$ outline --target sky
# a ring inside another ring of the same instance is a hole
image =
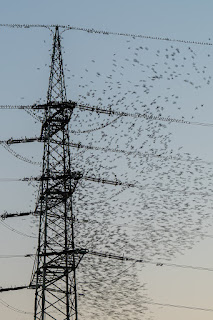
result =
[[[136,309],[147,307],[143,314],[125,317],[121,304],[112,316],[106,307],[104,316],[109,320],[116,318],[164,320],[191,320],[212,318],[212,312],[199,309],[212,309],[211,296],[212,271],[180,267],[176,265],[213,268],[213,259],[211,253],[213,237],[211,191],[212,125],[203,126],[202,122],[212,124],[211,88],[212,46],[128,37],[99,35],[80,31],[71,30],[63,33],[62,40],[65,76],[68,98],[81,103],[98,104],[98,95],[104,103],[103,90],[112,98],[120,91],[121,98],[130,89],[121,111],[132,112],[142,112],[136,99],[146,104],[163,106],[162,116],[193,121],[200,125],[169,124],[165,122],[166,128],[159,128],[155,122],[147,124],[144,119],[133,128],[130,121],[122,123],[115,121],[109,132],[102,130],[90,135],[77,134],[72,136],[73,141],[97,146],[123,149],[127,146],[147,153],[160,151],[167,160],[159,165],[158,160],[146,164],[136,157],[118,158],[105,158],[105,154],[97,155],[91,153],[92,161],[85,152],[73,151],[73,166],[80,170],[89,170],[93,175],[97,167],[100,173],[112,179],[116,176],[125,181],[140,183],[145,192],[125,190],[116,196],[117,190],[103,189],[99,195],[98,187],[93,187],[93,197],[87,199],[92,202],[85,212],[77,202],[92,185],[81,185],[76,200],[76,210],[81,218],[93,218],[106,223],[129,224],[118,240],[119,230],[110,230],[112,238],[116,241],[115,251],[131,256],[141,256],[156,263],[137,264],[121,276],[117,285],[112,285],[104,291],[113,296],[116,290],[120,292],[122,281],[126,281],[125,295],[118,298]],[[187,0],[173,1],[140,0],[76,1],[16,1],[1,1],[0,24],[55,24],[106,31],[180,40],[212,43],[212,1]],[[52,35],[48,29],[40,28],[25,29],[0,27],[1,50],[0,55],[0,105],[30,105],[46,101],[52,40]],[[0,225],[1,255],[20,255],[36,251],[38,221],[34,218],[4,220]],[[12,148],[16,153],[15,157],[1,145],[1,179],[37,176],[40,171],[39,165],[33,165],[17,159],[17,154],[37,163],[41,161],[42,147],[36,143],[32,145],[19,145]],[[0,181],[1,199],[0,208],[2,212],[17,212],[34,209],[38,185],[31,183]],[[0,110],[0,140],[39,135],[41,125],[25,111],[15,110]],[[21,311],[32,313],[34,300],[34,290],[25,290],[18,292],[0,293],[0,314],[5,320],[33,319],[33,315]],[[32,272],[33,258],[0,258],[0,287],[28,284]],[[109,119],[80,114],[80,123],[76,114],[70,130],[86,130],[108,124]],[[79,292],[85,292],[85,298],[80,298],[81,320],[86,319],[83,303],[91,303],[88,317],[92,317],[92,307],[100,309],[95,302],[98,296],[90,294],[90,287],[79,285]],[[158,76],[166,71],[169,77],[158,81],[148,93],[137,90],[141,79],[153,79],[152,66]],[[95,226],[80,228],[79,234],[87,234],[95,248],[108,251],[107,238],[98,245],[98,238],[94,238]],[[106,196],[115,200],[115,207],[110,199],[106,204],[113,214],[108,216],[104,208],[91,205],[95,194],[98,201]],[[142,142],[148,132],[158,128],[156,145]],[[140,294],[133,299],[128,286],[137,286]],[[115,266],[113,270],[113,276],[129,266]],[[185,187],[189,193],[176,197],[177,191]],[[140,132],[141,124],[148,129],[136,138],[135,131]],[[177,161],[167,161],[170,154],[183,160]],[[166,139],[167,147],[157,139],[160,134]],[[99,310],[96,315],[97,319],[105,319]],[[126,233],[130,244],[122,243]],[[172,189],[166,195],[158,190]],[[108,275],[103,273],[105,266],[99,275],[101,279]],[[115,309],[112,299],[107,296],[111,307]],[[111,83],[111,88],[106,89],[106,80]],[[187,159],[191,165],[191,174],[189,166],[184,166]],[[202,161],[196,168],[195,158]],[[198,310],[193,310],[177,306],[194,307]],[[172,62],[172,55],[175,50],[176,60]],[[102,232],[109,232],[104,223]],[[173,305],[173,307],[158,305],[154,303]],[[165,262],[163,266],[156,265],[159,261]],[[171,234],[167,238],[166,226]],[[143,65],[139,65],[133,59],[139,60]],[[128,134],[128,144],[123,134]],[[130,228],[138,223],[138,229]],[[154,116],[159,116],[159,112],[155,110]],[[132,94],[134,89],[139,98]],[[157,233],[157,241],[152,234]],[[160,245],[153,245],[156,240]],[[113,67],[115,71],[111,77]]]

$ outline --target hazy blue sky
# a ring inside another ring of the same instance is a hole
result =
[[[98,0],[83,1],[63,0],[28,1],[1,0],[0,5],[0,24],[58,24],[109,31],[204,42],[213,42],[212,23],[213,2],[209,0],[150,1],[138,0],[110,0],[106,1]],[[45,102],[47,89],[52,38],[48,29],[13,29],[0,27],[0,105],[32,104],[39,100]],[[127,38],[83,33],[79,31],[66,31],[63,36],[65,75],[69,77],[69,68],[76,78],[66,79],[68,98],[75,100],[83,89],[78,87],[82,77],[87,82],[85,68],[89,69],[88,81],[95,78],[95,73],[100,69],[107,73],[107,68],[111,68],[113,53],[120,54],[121,64],[127,55]],[[146,282],[148,297],[155,302],[204,308],[212,308],[212,272],[153,265],[145,265],[144,269],[138,266],[141,285]],[[172,128],[171,144],[175,149],[183,145],[183,151],[208,161],[212,161],[212,128],[194,127],[187,128],[176,124]],[[12,227],[24,232],[28,237],[21,236],[8,229],[0,224],[0,256],[6,254],[24,254],[35,251],[37,245],[36,238],[36,227],[31,217],[23,220],[4,221]],[[12,137],[34,136],[39,134],[40,127],[23,111],[0,110],[0,141]],[[6,211],[10,212],[33,209],[35,200],[33,187],[18,183],[0,182],[1,200],[0,208],[2,212]],[[198,237],[191,249],[185,249],[183,253],[176,252],[170,263],[213,268],[212,238]],[[0,259],[0,286],[6,286],[28,284],[31,273],[33,261],[25,259]],[[18,309],[33,312],[34,292],[29,290],[18,293],[1,293],[0,298],[0,318],[7,320],[18,320],[33,319],[32,315],[15,312],[1,304],[2,300]],[[194,121],[212,122],[212,110],[211,87],[203,86],[201,91],[195,94],[178,82],[176,87],[172,88],[173,92],[183,93],[182,104],[189,107],[184,113],[185,117],[192,114],[192,108],[198,103],[207,105],[205,112],[199,111]],[[212,312],[164,307],[150,305],[149,309],[152,313],[152,320],[212,320]],[[0,178],[32,176],[39,174],[39,167],[29,165],[16,159],[1,147],[1,161]],[[209,67],[213,66],[211,61],[204,61],[212,52],[212,47],[194,46],[198,63],[201,68],[207,63]],[[15,146],[13,150],[37,161],[41,160],[41,150],[37,145],[30,149],[26,146]],[[147,46],[155,52],[173,44],[155,40],[136,39],[134,46]],[[140,76],[138,71],[128,68],[126,75],[136,83]],[[199,231],[213,235],[213,227],[209,221],[210,226],[206,226]],[[174,43],[188,56],[188,45]],[[146,61],[151,62],[153,57],[151,52]],[[173,116],[179,118],[178,112],[174,111]],[[96,67],[91,62],[93,57],[96,61]],[[211,68],[206,72],[211,75]],[[203,191],[209,192],[204,186]],[[133,41],[130,37],[130,47]]]

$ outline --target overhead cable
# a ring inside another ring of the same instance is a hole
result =
[[[131,33],[116,32],[103,30],[99,30],[92,28],[85,28],[77,27],[69,25],[58,25],[52,24],[48,25],[40,24],[0,24],[0,27],[19,28],[17,29],[24,28],[47,28],[51,30],[49,31],[53,31],[50,29],[57,27],[65,30],[62,32],[69,30],[81,31],[86,32],[92,34],[107,35],[120,36],[125,37],[138,38],[150,40],[158,40],[163,41],[176,42],[188,44],[203,45],[208,46],[212,46],[213,44],[209,42],[201,41],[194,41],[190,40],[176,39],[169,37],[162,37],[145,35],[141,34]]]

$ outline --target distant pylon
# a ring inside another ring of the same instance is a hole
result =
[[[31,286],[35,288],[35,297],[34,320],[78,320],[76,277],[76,269],[80,262],[84,254],[84,250],[75,248],[74,223],[74,217],[72,205],[72,196],[78,181],[81,176],[79,173],[71,171],[69,140],[69,130],[68,125],[75,107],[75,103],[66,100],[66,94],[60,36],[58,27],[56,26],[53,41],[53,46],[51,68],[49,80],[49,86],[47,94],[47,103],[39,107],[44,110],[44,117],[41,132],[41,138],[44,143],[42,175],[41,174],[40,196],[37,211],[40,215],[38,245],[37,253],[31,280]]]

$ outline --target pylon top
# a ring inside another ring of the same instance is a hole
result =
[[[49,85],[47,95],[47,103],[51,103],[52,101],[57,102],[63,102],[67,100],[66,95],[65,82],[64,77],[63,64],[61,48],[61,41],[60,37],[59,28],[57,25],[55,28],[55,32],[53,38],[53,46],[51,63],[51,67],[49,79]]]

